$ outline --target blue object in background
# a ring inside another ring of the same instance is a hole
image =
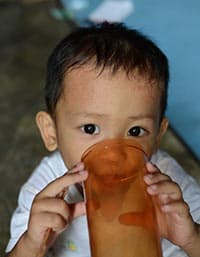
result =
[[[167,115],[170,121],[170,125],[196,156],[200,160],[200,65],[199,61],[200,57],[200,0],[195,0],[191,1],[183,0],[164,1],[156,0],[130,0],[134,6],[134,11],[123,21],[130,27],[138,29],[149,36],[165,52],[169,59],[171,76]],[[99,5],[106,1],[94,0],[88,0],[89,4],[86,8],[73,13],[78,23],[84,24],[84,22],[89,16]],[[67,2],[70,0],[61,0]]]
[[[139,29],[151,37],[161,48],[169,58],[171,77],[167,115],[169,118],[171,126],[179,136],[188,146],[198,159],[200,159],[200,66],[199,62],[200,56],[200,1],[196,0],[191,1],[183,0],[164,1],[154,0],[135,0],[135,13],[126,19],[126,23],[131,27],[137,28]]]
[[[92,11],[98,6],[101,1],[102,0],[60,0],[60,2],[65,10],[69,13],[71,18],[75,20],[79,25],[83,25],[88,19],[88,17],[91,11]]]

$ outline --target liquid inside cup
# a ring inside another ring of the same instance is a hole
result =
[[[160,242],[157,233],[157,226],[154,208],[151,197],[146,192],[146,187],[143,181],[144,174],[146,173],[145,163],[147,157],[139,144],[133,140],[125,139],[111,139],[100,142],[89,148],[83,155],[82,159],[89,174],[88,178],[85,182],[85,189],[87,216],[90,241],[91,251],[92,257],[130,257],[134,256],[139,257],[161,257]]]

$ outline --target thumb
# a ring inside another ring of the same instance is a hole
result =
[[[85,202],[81,202],[74,204],[70,205],[71,212],[71,216],[73,220],[75,218],[86,214],[86,207]]]
[[[147,169],[149,173],[154,173],[159,171],[157,167],[157,166],[150,162],[147,162],[146,165]]]

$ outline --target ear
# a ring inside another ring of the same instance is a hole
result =
[[[166,132],[168,127],[169,122],[167,118],[165,117],[164,117],[161,122],[158,135],[156,141],[156,149],[158,148],[162,139],[162,138]]]
[[[40,112],[38,112],[36,116],[36,121],[37,127],[38,127],[42,138],[45,146],[49,151],[53,151],[56,150],[57,146],[57,142],[56,129],[55,123],[51,116],[46,112],[42,111]]]

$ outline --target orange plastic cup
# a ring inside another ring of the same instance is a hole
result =
[[[146,172],[145,164],[146,160],[146,156],[140,145],[133,140],[125,139],[111,139],[103,141],[92,146],[83,154],[82,159],[89,174],[88,178],[84,183],[89,234],[91,253],[92,257],[161,257],[160,239],[157,232],[157,225],[154,207],[152,199],[146,192],[146,186],[142,178]]]

